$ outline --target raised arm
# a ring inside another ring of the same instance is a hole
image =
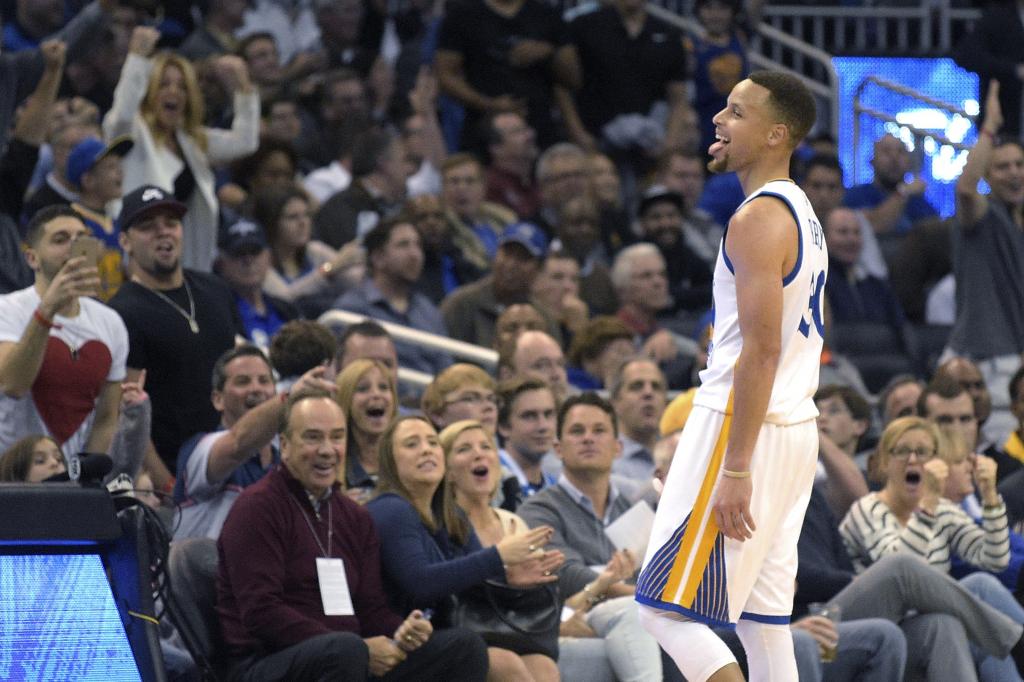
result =
[[[234,113],[230,130],[207,128],[207,154],[211,164],[216,165],[229,162],[255,152],[259,144],[259,95],[251,82],[245,62],[237,56],[226,55],[216,59],[215,70],[228,90],[233,93],[233,109]]]
[[[974,147],[970,152],[955,188],[956,204],[955,216],[960,228],[966,232],[972,231],[988,209],[988,199],[977,191],[978,184],[988,169],[996,136],[1003,124],[1003,117],[999,97],[1000,81],[993,79],[989,85],[985,108],[985,115]]]
[[[35,314],[30,317],[26,326],[17,342],[0,342],[0,391],[11,397],[20,398],[26,395],[35,381],[44,359],[49,333],[55,315],[76,297],[94,295],[99,285],[96,267],[85,267],[85,257],[68,259],[58,272],[44,294]],[[3,315],[13,315],[11,311],[0,311]]]
[[[415,85],[408,95],[409,102],[413,110],[422,117],[424,124],[423,136],[425,141],[426,153],[426,159],[439,171],[446,157],[447,152],[437,113],[438,79],[427,66],[422,66],[417,76]]]
[[[153,66],[151,56],[160,36],[158,30],[145,26],[138,26],[133,30],[129,45],[129,52],[125,61],[118,83],[115,88],[112,106],[104,118],[103,123],[104,136],[109,139],[117,136],[131,134],[133,122],[145,96]]]
[[[743,388],[734,394],[733,417],[722,468],[743,475],[749,472],[753,450],[766,414],[781,352],[782,284],[788,263],[794,262],[797,249],[797,226],[782,202],[768,197],[753,200],[736,213],[730,223],[724,247],[730,256],[735,275],[738,322],[742,339],[742,348],[734,372],[734,384]],[[737,478],[725,475],[719,483],[713,508],[719,528],[728,537],[741,541],[752,536],[755,526],[749,509],[752,487],[750,477]]]
[[[253,408],[247,412],[212,444],[207,462],[205,476],[206,480],[212,483],[218,483],[229,476],[257,450],[270,444],[277,432],[284,409],[284,403],[280,396],[273,396],[261,404]],[[307,388],[316,388],[332,392],[335,386],[323,378],[326,368],[321,365],[308,371],[297,381],[292,390],[297,392]]]

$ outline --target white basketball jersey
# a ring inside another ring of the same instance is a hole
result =
[[[815,418],[818,413],[812,398],[817,389],[824,331],[823,302],[828,260],[823,231],[804,192],[792,181],[776,180],[768,183],[748,196],[740,207],[758,197],[773,197],[785,203],[795,219],[798,232],[798,251],[795,266],[783,279],[783,302],[781,324],[781,353],[765,421],[782,425],[793,424]],[[734,387],[734,369],[743,346],[738,322],[736,282],[723,237],[714,270],[713,293],[713,333],[707,368],[700,373],[701,384],[693,403],[724,412],[731,411],[730,394]]]

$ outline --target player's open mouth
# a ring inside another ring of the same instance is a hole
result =
[[[919,484],[921,480],[921,476],[920,472],[914,471],[908,471],[905,475],[905,482],[910,485],[915,485]]]
[[[730,143],[731,139],[716,133],[715,142],[710,145],[708,149],[708,154],[714,157],[723,150]]]
[[[481,465],[483,466],[478,466],[472,469],[471,472],[474,477],[478,479],[486,480],[488,477],[490,469],[485,465]]]

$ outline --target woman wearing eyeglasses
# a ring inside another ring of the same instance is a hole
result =
[[[983,466],[976,472],[975,485],[983,509],[980,526],[959,506],[944,497],[950,470],[944,454],[951,445],[934,424],[918,417],[902,417],[891,422],[882,434],[876,455],[877,471],[885,477],[884,489],[865,495],[852,505],[839,529],[846,549],[858,573],[888,555],[909,554],[917,556],[939,571],[948,574],[953,556],[986,571],[1000,572],[1008,565],[1010,553],[1006,508],[996,489],[994,472]],[[974,573],[959,581],[965,589],[1018,623],[1024,622],[1024,613],[1010,592],[993,576],[987,573]],[[1021,679],[1012,657],[997,659],[971,644],[979,681],[996,682]]]
[[[493,378],[477,366],[465,363],[457,363],[442,371],[425,390],[421,399],[421,408],[438,431],[458,421],[468,419],[479,421],[491,437],[495,436],[497,419],[496,383]]]
[[[1006,508],[997,491],[994,476],[977,476],[978,495],[983,507],[982,523],[979,527],[961,508],[943,497],[949,470],[948,464],[938,455],[945,443],[936,426],[918,416],[895,419],[885,430],[878,445],[878,469],[885,477],[885,486],[880,492],[868,494],[855,502],[840,525],[840,533],[856,568],[862,570],[887,555],[897,553],[916,554],[943,572],[949,571],[953,554],[984,570],[999,572],[1006,567],[1009,557],[1009,541]]]

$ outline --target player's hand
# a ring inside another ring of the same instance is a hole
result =
[[[715,494],[713,509],[716,521],[721,532],[727,537],[741,542],[751,537],[756,528],[750,509],[750,502],[752,494],[752,483],[750,478],[734,478],[722,476],[719,482]]]
[[[369,650],[369,672],[375,677],[382,677],[405,659],[406,655],[390,638],[382,636],[363,639]]]
[[[1004,121],[999,98],[1000,84],[997,79],[991,79],[989,83],[989,87],[986,98],[985,107],[985,115],[982,125],[982,129],[987,131],[994,135],[1002,128]]]

